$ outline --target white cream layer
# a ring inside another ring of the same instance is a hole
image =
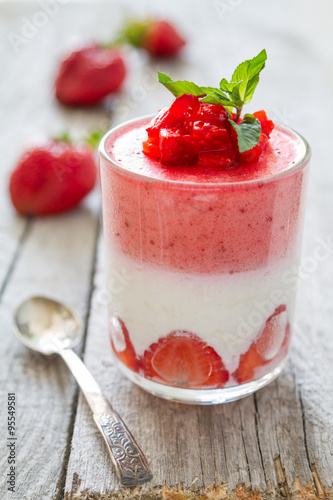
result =
[[[130,338],[137,354],[141,355],[152,343],[176,330],[190,331],[212,346],[221,357],[227,369],[231,372],[237,368],[240,355],[246,352],[263,327],[266,320],[281,303],[287,306],[288,319],[291,323],[294,313],[296,289],[296,262],[281,262],[275,267],[268,267],[254,271],[230,274],[188,274],[183,272],[164,270],[141,263],[113,252],[108,254],[106,260],[110,321],[116,316],[123,320],[129,332]]]

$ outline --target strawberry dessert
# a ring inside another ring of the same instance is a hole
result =
[[[159,81],[176,96],[170,107],[159,111],[155,117],[141,118],[117,127],[106,135],[100,146],[104,234],[105,238],[111,345],[121,368],[129,378],[154,394],[180,401],[206,403],[229,401],[246,395],[271,381],[280,373],[288,358],[295,305],[298,265],[303,222],[309,149],[303,138],[295,132],[268,119],[264,111],[242,115],[242,108],[251,98],[266,60],[266,52],[262,51],[258,56],[239,65],[230,82],[221,79],[220,88],[200,87],[191,82],[174,81],[160,72]]]

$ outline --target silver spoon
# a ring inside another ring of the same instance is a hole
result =
[[[146,458],[120,416],[116,413],[102,393],[100,388],[82,361],[70,348],[75,346],[81,341],[83,336],[79,321],[71,311],[62,304],[51,299],[43,297],[32,297],[23,302],[16,310],[14,317],[14,328],[17,338],[27,347],[35,351],[48,356],[56,354],[60,355],[67,365],[76,379],[92,411],[95,422],[103,437],[120,482],[124,486],[136,486],[150,481],[153,477]]]

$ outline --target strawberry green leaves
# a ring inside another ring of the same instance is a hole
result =
[[[199,97],[202,102],[221,105],[227,109],[229,116],[229,121],[237,133],[238,139],[239,151],[244,152],[256,146],[259,142],[261,126],[259,121],[252,115],[247,114],[239,124],[237,124],[240,118],[243,106],[251,101],[253,95],[259,81],[259,77],[260,73],[265,66],[267,54],[264,48],[258,55],[239,64],[233,74],[230,82],[224,77],[220,82],[219,88],[209,87],[200,87],[192,82],[186,81],[173,81],[170,77],[163,73],[158,73],[159,82],[163,84],[176,97],[185,94],[191,94]]]
[[[260,136],[261,132],[261,125],[258,119],[257,119],[251,114],[246,114],[238,125],[232,120],[228,120],[234,129],[237,133],[238,144],[239,152],[241,153],[253,148],[253,147],[259,143]]]

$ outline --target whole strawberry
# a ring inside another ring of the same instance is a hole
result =
[[[128,43],[133,46],[146,49],[150,55],[158,57],[168,57],[175,56],[179,53],[181,49],[186,43],[182,37],[171,23],[165,20],[155,20],[147,19],[142,21],[128,21],[119,36],[117,42],[120,43]]]
[[[95,185],[97,177],[97,170],[92,147],[83,144],[75,146],[64,141],[50,140],[44,146],[32,147],[23,153],[10,177],[9,190],[12,202],[16,210],[22,215],[39,215],[56,214],[76,207]]]
[[[58,100],[65,105],[93,105],[99,102],[108,95],[119,90],[126,76],[126,69],[124,61],[120,51],[116,49],[103,47],[96,45],[92,45],[73,52],[65,59],[61,63],[55,83],[55,93]]]

